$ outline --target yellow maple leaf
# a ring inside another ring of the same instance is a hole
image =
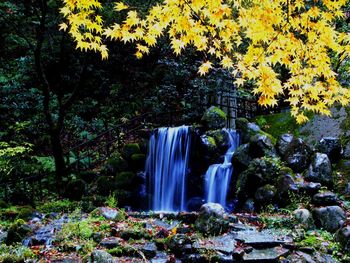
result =
[[[59,26],[59,30],[62,31],[66,31],[68,27],[69,26],[65,23],[61,23]]]
[[[212,67],[212,63],[209,61],[204,62],[200,67],[199,66],[198,73],[202,76],[208,73],[209,71]]]
[[[120,2],[116,2],[115,7],[114,5],[114,10],[118,11],[119,12],[121,11],[129,8],[130,7],[125,4],[126,3]]]

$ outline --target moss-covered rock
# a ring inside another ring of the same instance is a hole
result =
[[[201,121],[202,123],[207,129],[212,130],[220,129],[225,127],[226,125],[227,117],[225,113],[220,109],[218,107],[212,106],[203,114]]]
[[[140,154],[141,152],[139,145],[136,143],[128,143],[130,144],[126,144],[123,148],[123,149],[122,153],[123,155],[126,159],[130,159],[133,154]]]
[[[30,219],[34,212],[34,208],[30,206],[22,206],[24,207],[19,207],[18,210],[18,216],[17,216],[19,219],[28,220]]]
[[[133,154],[131,157],[131,168],[135,171],[137,171],[144,170],[145,166],[146,159],[146,155],[144,154]]]
[[[277,157],[275,148],[269,136],[260,134],[257,134],[250,138],[249,151],[250,155],[254,158],[263,157]]]
[[[68,183],[65,189],[64,196],[70,199],[71,200],[81,200],[83,196],[84,195],[85,195],[87,190],[87,186],[86,182],[81,179],[77,179],[69,182]]]
[[[240,145],[236,150],[232,158],[232,163],[234,167],[235,172],[239,173],[243,171],[248,168],[249,165],[253,158],[250,156],[249,151],[249,145],[248,143],[246,144]]]
[[[224,209],[220,204],[214,203],[208,203],[203,205],[200,209],[198,218],[195,223],[195,226],[198,231],[204,235],[208,236],[209,235],[218,235],[227,231],[229,226],[229,221],[227,220],[227,216]]]
[[[255,199],[260,205],[261,206],[266,206],[272,203],[275,197],[276,193],[276,188],[273,186],[269,184],[266,185],[261,187],[259,187],[255,193]]]
[[[6,201],[2,200],[0,200],[0,209],[4,209],[9,207],[9,205]]]
[[[229,146],[229,135],[225,130],[219,129],[221,130],[208,131],[206,134],[211,137],[214,138],[216,144],[219,150],[225,152]]]
[[[9,245],[19,242],[20,242],[31,232],[31,228],[26,224],[24,220],[20,219],[16,221],[9,227],[8,234],[5,241],[6,244]]]

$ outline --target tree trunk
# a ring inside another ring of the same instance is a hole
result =
[[[64,157],[63,148],[61,142],[60,134],[60,130],[58,129],[53,129],[55,130],[50,130],[50,134],[51,144],[55,163],[56,183],[57,191],[60,195],[62,192],[62,179],[65,175],[67,171],[66,172],[66,167]]]

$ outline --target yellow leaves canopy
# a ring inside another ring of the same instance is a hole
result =
[[[342,87],[332,66],[330,54],[339,54],[341,60],[350,56],[350,33],[339,33],[335,28],[335,20],[344,16],[342,9],[349,0],[327,0],[319,1],[295,0],[164,0],[150,8],[147,14],[142,16],[120,0],[115,3],[114,10],[125,16],[124,22],[106,26],[101,16],[97,15],[102,7],[100,0],[64,0],[64,6],[60,9],[65,21],[60,26],[60,30],[67,30],[77,44],[77,48],[85,51],[92,50],[101,53],[103,59],[108,58],[108,50],[104,42],[107,38],[128,43],[136,42],[136,57],[140,58],[149,52],[149,48],[155,45],[161,36],[167,35],[174,53],[178,55],[189,45],[206,54],[207,59],[199,68],[198,73],[203,76],[217,63],[237,77],[235,84],[242,87],[247,80],[254,81],[255,85],[253,93],[258,95],[260,104],[266,106],[274,106],[281,95],[285,95],[292,108],[291,112],[299,123],[306,121],[305,111],[311,111],[329,115],[329,107],[335,103],[348,104],[350,97],[350,93],[347,87]],[[288,77],[282,84],[279,72],[281,68],[288,70]]]

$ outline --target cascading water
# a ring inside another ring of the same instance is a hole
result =
[[[226,207],[226,202],[227,194],[233,170],[231,160],[234,153],[239,144],[239,134],[234,130],[223,129],[228,134],[229,140],[229,147],[225,155],[224,159],[224,163],[220,164],[216,164],[210,165],[205,175],[205,198],[206,202],[220,203],[224,207]]]
[[[152,196],[151,207],[152,211],[182,211],[186,210],[185,204],[186,186],[186,177],[190,153],[191,139],[190,128],[187,126],[179,126],[181,127],[167,128],[160,128],[151,136],[149,144],[149,150],[146,163],[146,171],[149,177],[149,183],[150,191]]]

